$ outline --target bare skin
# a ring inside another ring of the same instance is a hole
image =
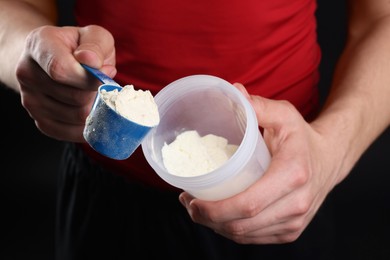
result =
[[[388,101],[390,97],[390,46],[388,42],[390,35],[390,1],[355,0],[350,3],[351,18],[349,28],[348,43],[338,64],[330,94],[322,111],[314,121],[306,122],[296,109],[287,101],[277,101],[249,95],[242,84],[234,84],[248,97],[256,112],[259,124],[264,130],[264,137],[272,155],[270,167],[262,178],[245,191],[229,199],[213,202],[195,199],[185,192],[180,195],[180,200],[187,209],[192,219],[239,243],[254,244],[286,243],[296,240],[308,225],[331,190],[347,176],[354,165],[367,148],[390,125],[390,109]],[[4,58],[0,61],[1,67],[6,69],[0,72],[0,80],[9,87],[20,93],[22,104],[43,133],[55,139],[76,142],[84,142],[82,135],[85,119],[94,99],[98,85],[85,72],[78,63],[82,62],[100,69],[112,77],[116,74],[114,40],[109,32],[99,26],[79,27],[55,27],[55,0],[7,1],[2,0],[0,4],[0,32],[0,53]],[[25,17],[15,22],[14,17]]]

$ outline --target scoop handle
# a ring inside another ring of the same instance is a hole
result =
[[[101,82],[104,84],[114,85],[116,86],[120,86],[120,85],[107,75],[100,71],[101,70],[96,69],[84,64],[81,64],[82,68],[83,67],[90,73],[95,77]]]

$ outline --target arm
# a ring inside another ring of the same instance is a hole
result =
[[[208,202],[192,198],[187,192],[180,195],[180,200],[187,209],[192,219],[239,243],[252,244],[284,243],[296,240],[308,225],[331,190],[346,177],[367,148],[390,124],[390,3],[386,0],[355,0],[350,3],[350,15],[348,41],[336,69],[329,97],[322,111],[314,121],[308,124],[290,103],[283,101],[275,101],[256,96],[250,96],[241,84],[235,84],[250,100],[258,116],[259,125],[264,128],[264,137],[272,155],[272,161],[264,176],[244,192],[225,200],[214,202]]]
[[[390,96],[390,3],[386,1],[355,0],[350,3],[349,33],[346,47],[337,66],[330,94],[320,117],[312,123],[313,127],[326,136],[328,140],[332,140],[339,158],[343,158],[337,182],[342,181],[360,157],[368,147],[390,124],[390,108],[389,104]]]
[[[55,0],[35,0],[17,1],[1,0],[0,3],[0,57],[2,57],[0,60],[0,82],[17,91],[19,91],[19,87],[17,81],[15,72],[17,62],[24,48],[25,39],[30,32],[34,29],[44,25],[55,25],[57,17]]]

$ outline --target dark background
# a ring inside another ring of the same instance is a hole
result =
[[[18,95],[0,86],[0,108],[2,112],[0,147],[2,151],[0,173],[0,194],[1,210],[0,241],[0,259],[6,260],[33,259],[45,260],[54,258],[54,224],[56,201],[56,173],[63,143],[51,139],[43,135],[36,129],[33,121],[23,109],[20,104],[20,99]],[[388,188],[390,180],[390,147],[390,130],[388,130],[368,149],[347,179],[333,190],[330,196],[335,203],[336,213],[336,230],[339,259],[390,259],[389,235],[390,231],[390,192]],[[318,30],[320,43],[323,49],[323,60],[321,66],[322,77],[320,86],[322,97],[326,95],[330,82],[334,64],[343,45],[345,28],[343,1],[321,0],[319,4],[318,14],[319,20]]]

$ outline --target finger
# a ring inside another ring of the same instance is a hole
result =
[[[224,223],[219,226],[215,226],[214,230],[224,236],[241,243],[284,243],[294,241],[306,228],[311,221],[323,201],[324,197],[320,192],[313,197],[307,189],[303,188],[293,192],[293,194],[286,196],[276,203],[267,208],[260,214],[253,218],[248,219],[236,220]]]
[[[43,133],[58,140],[65,140],[75,142],[84,142],[84,139],[82,135],[85,119],[76,121],[77,116],[72,116],[75,114],[81,114],[80,109],[72,106],[63,105],[63,108],[59,108],[60,103],[54,101],[49,97],[36,92],[32,94],[26,91],[21,92],[22,105],[25,107],[31,118],[33,118],[38,129]],[[34,95],[34,97],[29,97],[29,95]]]
[[[116,73],[115,64],[115,58],[114,39],[112,35],[108,31],[103,28],[95,25],[91,25],[81,28],[79,32],[80,34],[79,45],[75,51],[74,50],[74,55],[77,61],[95,68],[101,69],[104,73],[111,77],[114,77]]]
[[[283,197],[275,203],[271,204],[260,213],[251,218],[239,219],[221,223],[220,229],[227,233],[244,236],[267,235],[271,234],[267,230],[272,230],[272,234],[278,233],[279,234],[285,232],[294,232],[304,227],[298,224],[305,224],[306,215],[312,212],[313,208],[311,194],[299,189]],[[279,230],[275,227],[283,227],[283,230],[275,231]],[[302,223],[298,223],[299,219],[304,221]]]
[[[71,105],[61,102],[50,97],[36,92],[31,93],[27,91],[23,91],[25,92],[21,93],[22,104],[30,114],[31,117],[37,120],[45,118],[68,124],[75,125],[79,125],[84,126],[86,118],[89,114],[91,109],[90,103],[86,103],[81,105]]]
[[[263,228],[250,231],[245,233],[241,232],[233,232],[228,229],[213,229],[218,233],[226,237],[239,243],[245,243],[243,244],[253,243],[255,244],[286,243],[295,241],[303,232],[312,219],[312,215],[306,215],[302,217],[300,216],[291,216],[288,221],[282,222],[272,225],[268,226],[264,226]]]
[[[302,171],[298,159],[294,158],[285,158],[279,154],[273,158],[266,173],[254,184],[245,191],[225,200],[211,202],[197,199],[193,199],[186,202],[187,209],[194,214],[191,216],[196,222],[208,225],[208,223],[220,223],[237,219],[246,219],[251,218],[259,214],[268,207],[296,189],[302,186],[307,180],[306,172]],[[284,163],[278,163],[279,160]]]
[[[20,66],[17,72],[21,89],[23,89],[22,94],[22,102],[25,108],[29,108],[29,102],[33,102],[34,99],[28,98],[28,96],[32,97],[35,95],[45,95],[59,102],[74,106],[85,106],[90,107],[96,95],[96,91],[90,91],[66,85],[60,83],[55,81],[44,71],[40,67],[36,62],[28,61],[31,64]]]
[[[39,121],[35,121],[35,123],[37,127],[41,132],[50,137],[61,141],[66,141],[80,143],[86,142],[83,136],[83,132],[84,126],[77,125],[73,125],[65,124],[61,122],[47,119],[43,118],[43,119]]]
[[[35,92],[32,94],[23,90],[21,94],[22,104],[25,107],[29,114],[34,120],[36,125],[41,132],[53,138],[60,140],[64,140],[76,142],[83,142],[84,140],[82,134],[85,123],[85,119],[91,109],[86,106],[82,107],[71,106],[55,101],[49,97]],[[34,97],[29,97],[29,95],[34,95]]]

